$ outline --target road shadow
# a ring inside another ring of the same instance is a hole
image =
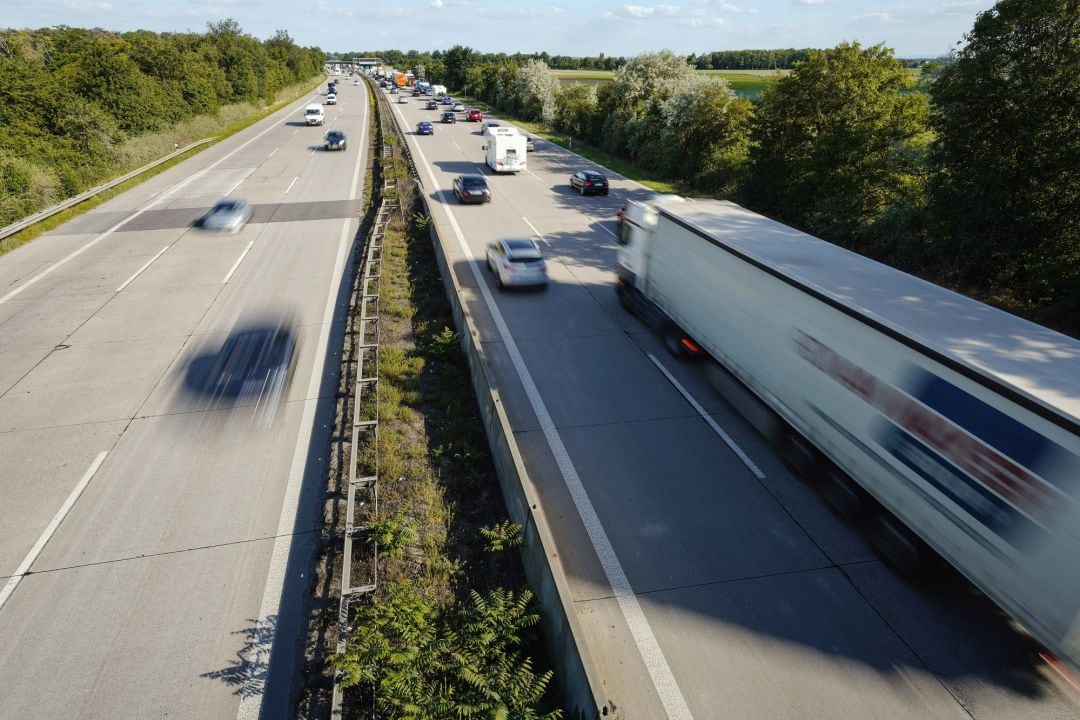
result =
[[[276,615],[271,615],[261,623],[251,617],[246,621],[250,624],[245,628],[233,631],[231,635],[243,637],[243,644],[236,654],[236,659],[229,661],[228,666],[201,674],[202,677],[221,682],[234,689],[233,694],[245,698],[258,697],[264,693],[269,677],[269,649],[277,633],[278,623]]]

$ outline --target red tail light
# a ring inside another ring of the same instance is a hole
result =
[[[592,182],[591,181],[587,181],[583,184],[587,187],[591,186],[592,184]]]
[[[700,352],[700,347],[688,338],[683,337],[680,342],[690,353],[696,354]]]

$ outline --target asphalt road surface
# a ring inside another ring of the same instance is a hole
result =
[[[341,280],[359,219],[363,146],[368,114],[367,90],[346,81],[322,128],[304,125],[303,106],[323,99],[320,93],[306,95],[285,109],[0,259],[0,718],[124,719],[285,717],[298,675],[307,566],[321,520],[320,496],[345,307]],[[228,339],[253,326],[295,341],[293,380],[280,394],[227,392],[207,379],[259,364],[243,353],[227,354]],[[223,196],[245,198],[253,204],[253,220],[237,234],[215,234],[197,227],[198,217]],[[345,130],[351,142],[345,152],[323,152],[321,138],[330,128]]]
[[[614,290],[616,211],[628,199],[651,195],[642,186],[611,174],[611,197],[582,197],[568,187],[570,173],[595,167],[578,156],[543,142],[530,155],[528,172],[493,177],[483,163],[482,138],[477,123],[440,124],[441,111],[427,111],[419,98],[391,106],[403,122],[449,262],[464,289],[464,303],[478,324],[485,352],[494,365],[498,389],[552,530],[586,636],[583,642],[599,669],[607,698],[622,720],[669,718],[916,720],[967,718],[986,720],[1076,718],[1080,713],[1076,692],[1038,659],[1036,648],[969,585],[948,573],[928,587],[905,583],[881,563],[861,538],[830,513],[814,493],[787,473],[772,449],[707,385],[700,366],[681,364],[665,353],[659,340],[619,307]],[[509,236],[536,237],[548,261],[551,286],[545,291],[499,291],[483,263],[486,243]],[[458,205],[450,189],[454,175],[487,173],[494,200],[485,205]],[[434,136],[415,136],[417,121],[435,121]],[[705,419],[730,436],[730,446]]]

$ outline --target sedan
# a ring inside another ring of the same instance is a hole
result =
[[[593,194],[608,195],[609,189],[609,184],[607,179],[602,173],[587,171],[579,171],[570,177],[570,187],[577,190],[583,195]]]
[[[548,282],[546,265],[539,248],[535,242],[528,238],[512,238],[499,241],[488,245],[486,255],[487,266],[494,273],[497,285],[501,288],[509,286],[546,286]]]
[[[441,121],[444,123],[456,123],[456,114],[450,111],[447,111],[442,113]]]
[[[426,102],[426,110],[434,110],[438,109],[438,102],[434,100],[430,100]]]
[[[445,105],[453,105],[453,103],[452,99],[448,96],[444,96],[441,101],[440,104]]]
[[[481,111],[477,109],[470,109],[467,114],[467,120],[471,122],[481,122],[483,119],[483,115]]]
[[[465,109],[463,104],[459,102],[460,103],[454,103],[451,109],[455,112],[464,112]]]
[[[407,95],[403,94],[399,94],[398,97],[397,102],[400,104],[404,104],[408,103],[409,99]]]
[[[526,146],[527,152],[532,152],[535,148],[535,139],[531,136],[526,136]]]
[[[205,216],[201,219],[200,224],[204,229],[229,232],[238,232],[248,221],[252,217],[253,211],[252,206],[247,201],[240,199],[224,199],[217,202]]]
[[[477,203],[490,202],[491,194],[485,179],[482,175],[474,174],[457,176],[453,182],[453,190],[455,195],[461,203]]]
[[[336,130],[332,130],[327,133],[324,139],[324,147],[327,151],[336,150],[345,150],[347,147],[347,143],[345,135],[343,132]]]
[[[418,122],[416,131],[417,135],[434,135],[434,127],[431,122],[423,121],[419,123]]]

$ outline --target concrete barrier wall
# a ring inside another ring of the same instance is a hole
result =
[[[474,390],[481,412],[504,499],[511,519],[522,526],[524,539],[522,555],[526,576],[543,610],[543,632],[550,657],[555,666],[556,682],[569,718],[584,720],[598,718],[606,700],[596,691],[602,687],[587,650],[579,647],[577,638],[582,636],[563,569],[555,551],[555,543],[525,467],[498,392],[490,380],[490,370],[478,333],[464,310],[457,281],[448,264],[436,227],[432,222],[430,233],[444,286],[467,359]],[[430,217],[430,209],[424,196],[425,209]]]

